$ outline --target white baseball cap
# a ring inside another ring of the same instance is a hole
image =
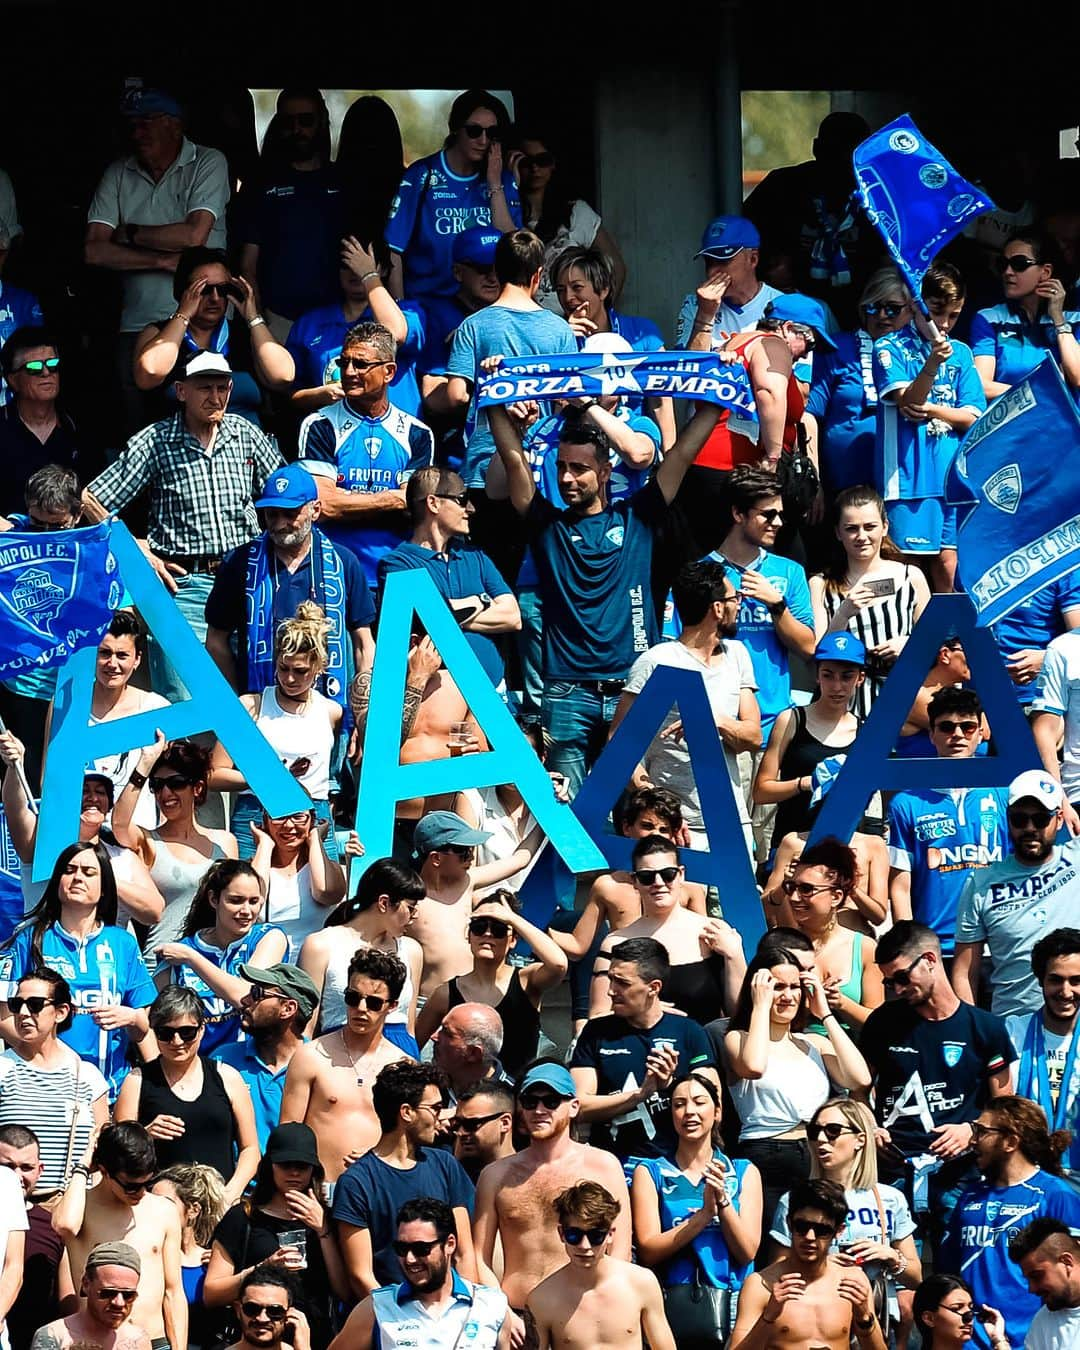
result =
[[[1064,796],[1061,786],[1042,769],[1024,771],[1011,781],[1008,792],[1008,802],[1010,806],[1025,798],[1032,798],[1038,801],[1048,810],[1054,812],[1059,810],[1063,804]]]
[[[186,379],[205,374],[226,374],[231,376],[233,372],[226,358],[219,353],[211,352],[203,352],[193,358],[186,366],[182,378]]]

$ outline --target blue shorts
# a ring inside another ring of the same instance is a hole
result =
[[[401,1023],[384,1023],[383,1037],[389,1041],[405,1054],[416,1060],[420,1060],[420,1049],[414,1037],[409,1032],[405,1023]]]
[[[927,497],[886,503],[890,539],[905,554],[936,555],[942,548],[945,504],[941,498]],[[955,510],[953,516],[954,548],[955,544]]]
[[[954,504],[945,503],[943,509],[943,524],[941,542],[941,549],[957,550],[957,519],[958,507]]]

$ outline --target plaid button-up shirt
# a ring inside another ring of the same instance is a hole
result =
[[[260,533],[253,501],[261,494],[267,478],[284,463],[275,440],[243,417],[225,413],[210,453],[186,430],[182,411],[147,427],[131,438],[117,460],[89,484],[89,490],[105,509],[119,512],[149,487],[148,541],[154,552],[167,556],[186,555],[222,555]]]

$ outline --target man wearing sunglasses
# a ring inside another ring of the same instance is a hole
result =
[[[1000,862],[1007,852],[1007,791],[1003,788],[975,788],[951,790],[904,789],[893,796],[888,807],[890,872],[889,891],[894,919],[913,919],[934,929],[947,960],[953,957],[958,906],[965,886],[975,871]],[[972,689],[949,686],[936,693],[926,706],[930,742],[939,759],[965,760],[974,757],[990,736],[979,697]]]
[[[166,1350],[187,1345],[188,1307],[180,1267],[180,1223],[174,1203],[149,1193],[158,1169],[153,1142],[144,1126],[131,1122],[106,1125],[73,1168],[71,1180],[53,1214],[53,1227],[65,1242],[73,1282],[82,1282],[97,1244],[121,1237],[137,1251],[141,1266],[136,1284],[138,1296],[131,1309],[133,1322],[150,1333],[152,1350]],[[100,1172],[99,1184],[88,1190],[91,1170]]]
[[[610,1152],[575,1141],[570,1128],[580,1111],[575,1080],[563,1064],[539,1059],[524,1071],[517,1088],[519,1123],[530,1141],[524,1150],[493,1163],[481,1173],[476,1195],[474,1234],[478,1255],[489,1267],[495,1258],[496,1238],[501,1241],[504,1262],[502,1287],[522,1328],[527,1321],[526,1301],[537,1284],[565,1263],[566,1252],[559,1234],[554,1202],[558,1195],[585,1177],[600,1183],[617,1199],[618,1216],[607,1225],[613,1232],[611,1249],[620,1259],[629,1259],[631,1251],[629,1196],[621,1164]]]
[[[474,1183],[478,1180],[480,1172],[489,1164],[514,1153],[514,1094],[511,1086],[480,1081],[458,1094],[456,1108],[450,1127],[454,1140],[454,1154]]]
[[[510,1317],[505,1294],[463,1278],[454,1266],[459,1247],[458,1214],[446,1204],[431,1197],[418,1197],[403,1203],[396,1216],[396,1236],[391,1246],[405,1281],[376,1288],[356,1306],[330,1350],[389,1350],[395,1346],[421,1350],[456,1350],[461,1344],[473,1350],[510,1350]]]
[[[1046,933],[1080,917],[1080,841],[1073,839],[1058,847],[1056,840],[1061,829],[1064,795],[1059,782],[1040,769],[1027,771],[1013,780],[1008,789],[1008,828],[1012,854],[969,877],[961,895],[956,926],[956,949],[952,977],[957,994],[968,1003],[977,1001],[984,947],[988,949],[991,965],[989,980],[992,1011],[1002,1017],[1036,1011],[1043,999],[1031,967],[1031,952],[1037,940]]]
[[[58,408],[61,364],[56,340],[45,328],[24,325],[10,334],[0,351],[0,368],[11,395],[0,413],[0,460],[5,466],[4,480],[0,488],[0,516],[23,510],[27,482],[37,470],[51,464],[75,471],[78,460],[78,442],[74,425]]]
[[[265,1263],[250,1270],[242,1280],[239,1297],[233,1304],[240,1330],[240,1338],[229,1345],[225,1350],[279,1350],[283,1347],[291,1347],[295,1350],[310,1350],[311,1342],[310,1328],[304,1313],[294,1305],[294,1288],[291,1278],[279,1267]]]
[[[153,1343],[146,1331],[131,1321],[139,1291],[142,1261],[136,1248],[124,1241],[109,1241],[98,1244],[88,1255],[80,1288],[81,1307],[79,1312],[41,1327],[33,1337],[30,1350],[75,1350],[79,1347],[99,1347],[103,1350],[150,1350]]]
[[[897,922],[876,944],[875,956],[889,999],[871,1012],[863,1027],[859,1046],[872,1072],[874,1112],[877,1120],[880,1178],[905,1190],[914,1216],[928,1238],[938,1240],[962,1190],[973,1177],[970,1151],[973,1135],[971,1121],[991,1100],[1012,1091],[1010,1063],[1016,1057],[1002,1018],[958,1000],[946,974],[938,936],[927,926],[904,919]]]
[[[457,472],[444,467],[433,466],[417,469],[406,484],[405,499],[410,518],[411,536],[378,560],[379,606],[387,577],[393,572],[426,568],[493,684],[499,687],[504,677],[502,658],[495,640],[500,634],[521,630],[521,615],[517,599],[490,558],[469,537],[474,510],[463,480]]]
[[[822,1178],[793,1184],[789,1195],[791,1248],[782,1259],[749,1276],[740,1293],[736,1323],[730,1342],[730,1350],[773,1350],[810,1347],[814,1350],[847,1350],[856,1342],[861,1350],[885,1350],[886,1343],[875,1313],[873,1292],[865,1274],[855,1266],[842,1266],[829,1257],[830,1245],[847,1222],[848,1208],[843,1189],[836,1183]]]
[[[567,1262],[541,1282],[529,1295],[528,1306],[536,1332],[538,1350],[556,1346],[563,1350],[593,1350],[602,1335],[605,1343],[637,1350],[647,1344],[651,1350],[676,1350],[676,1344],[664,1313],[663,1293],[656,1276],[643,1266],[610,1255],[615,1222],[621,1203],[602,1186],[592,1179],[580,1181],[555,1197],[553,1205]]]

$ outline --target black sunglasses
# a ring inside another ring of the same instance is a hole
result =
[[[579,1246],[587,1236],[590,1246],[594,1248],[600,1246],[607,1239],[611,1232],[611,1228],[585,1228],[574,1226],[563,1226],[562,1233],[565,1242],[572,1246]]]
[[[822,1124],[816,1123],[809,1124],[806,1128],[807,1139],[814,1143],[822,1134],[830,1142],[836,1142],[843,1134],[848,1133],[858,1134],[863,1132],[854,1127],[834,1122],[830,1122]]]
[[[241,1310],[246,1318],[255,1319],[261,1314],[265,1314],[268,1319],[273,1322],[282,1322],[286,1319],[287,1311],[285,1306],[277,1304],[263,1304],[249,1300],[241,1303]]]
[[[544,168],[551,167],[555,162],[555,157],[553,153],[549,151],[542,151],[532,155],[522,155],[520,161],[522,168],[527,167]]]
[[[666,884],[671,884],[677,877],[681,869],[677,866],[668,866],[657,869],[636,869],[633,874],[635,881],[642,885],[652,885],[658,876]]]
[[[1007,270],[1019,274],[1025,272],[1032,267],[1041,265],[1036,259],[1023,255],[1003,256],[997,260],[996,266],[999,273],[1003,275]]]
[[[60,357],[42,359],[36,359],[28,361],[16,369],[13,373],[24,371],[37,375],[54,372],[60,368]]]
[[[798,894],[802,899],[809,899],[819,892],[839,889],[834,882],[823,885],[815,885],[805,882],[800,882],[787,878],[781,884],[781,888],[788,897]]]
[[[188,776],[179,774],[175,774],[167,777],[152,776],[147,780],[151,791],[155,795],[166,789],[176,792],[193,785],[195,780]]]
[[[412,1252],[422,1259],[427,1258],[435,1248],[444,1245],[444,1239],[426,1240],[396,1240],[392,1241],[391,1246],[396,1255],[403,1258]]]
[[[159,1026],[154,1029],[154,1035],[159,1042],[171,1042],[178,1039],[184,1044],[191,1044],[196,1040],[202,1028],[198,1026]]]
[[[804,1237],[813,1234],[818,1237],[827,1237],[832,1238],[837,1232],[836,1226],[823,1221],[816,1221],[796,1218],[790,1221],[791,1232]]]
[[[372,995],[365,995],[353,989],[347,989],[343,995],[343,1001],[347,1007],[355,1009],[363,1007],[375,1013],[379,1013],[389,1001],[387,997]]]
[[[1008,823],[1020,830],[1029,826],[1041,831],[1049,826],[1054,817],[1052,813],[1046,810],[1023,811],[1010,808],[1007,813]]]
[[[271,997],[285,998],[289,997],[279,990],[256,984],[252,984],[249,989],[248,997],[251,1003],[257,1003]]]
[[[368,361],[342,355],[339,359],[339,365],[341,369],[354,368],[360,372],[364,373],[379,366],[384,366],[391,363],[386,360],[380,360]]]
[[[969,1308],[962,1311],[943,1303],[938,1305],[938,1311],[945,1310],[955,1315],[962,1324],[969,1325],[973,1323],[975,1319],[975,1313],[973,1308]]]
[[[112,1179],[126,1194],[131,1195],[147,1190],[153,1183],[155,1177],[149,1176],[142,1180],[133,1182],[123,1181],[117,1176],[110,1174]]]
[[[505,938],[511,930],[506,922],[486,917],[477,917],[470,920],[468,926],[469,934],[473,936],[489,936],[501,939]]]
[[[864,303],[861,307],[863,313],[869,317],[875,317],[879,314],[886,318],[891,319],[897,318],[906,308],[905,304],[893,302],[878,302],[876,303]]]
[[[230,283],[206,283],[203,288],[202,295],[216,296],[227,299],[232,294],[232,288]]]
[[[41,996],[32,996],[24,998],[19,996],[8,998],[8,1006],[12,1013],[18,1016],[24,1007],[30,1015],[37,1016],[47,1006],[55,1006],[55,1000]]]
[[[110,1302],[118,1297],[122,1299],[125,1305],[134,1302],[138,1295],[138,1290],[132,1290],[112,1288],[103,1288],[94,1291],[95,1297],[104,1302]]]
[[[501,1117],[505,1112],[497,1112],[482,1116],[466,1118],[456,1117],[450,1124],[449,1129],[454,1133],[474,1134],[483,1126]]]
[[[782,521],[784,517],[784,513],[782,509],[776,508],[771,509],[757,510],[756,514],[768,523]]]
[[[467,506],[469,501],[469,496],[467,490],[459,493],[436,492],[430,495],[440,499],[450,500],[456,503],[463,508]]]
[[[519,1103],[522,1109],[526,1111],[533,1111],[541,1107],[550,1111],[557,1111],[566,1099],[553,1093],[530,1093],[520,1096]]]
[[[907,987],[911,982],[911,973],[915,968],[929,953],[924,952],[917,957],[908,967],[900,969],[891,976],[883,976],[882,981],[883,985],[886,989]]]
[[[472,122],[463,124],[463,130],[470,139],[478,139],[486,135],[491,142],[501,140],[501,132],[497,125],[490,126]]]

